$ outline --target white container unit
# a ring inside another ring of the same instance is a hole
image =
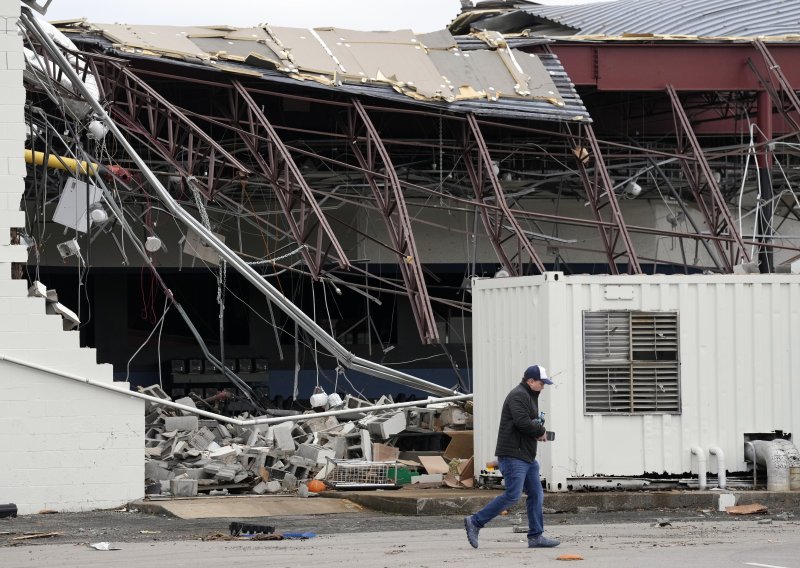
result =
[[[719,456],[724,456],[724,470],[745,471],[744,443],[746,434],[800,431],[800,347],[800,315],[800,275],[566,276],[558,271],[538,276],[473,280],[474,416],[476,468],[493,459],[501,406],[508,391],[520,381],[524,369],[533,363],[545,366],[557,384],[546,387],[539,408],[546,412],[547,428],[556,432],[555,442],[540,444],[539,457],[548,491],[569,490],[568,478],[587,476],[637,476],[649,472],[673,474],[699,473],[698,461],[706,462],[709,473],[717,473]]]

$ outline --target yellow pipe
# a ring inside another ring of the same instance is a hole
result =
[[[46,167],[54,168],[69,171],[74,174],[81,173],[94,173],[98,171],[99,167],[97,164],[84,161],[79,162],[71,158],[57,156],[52,154],[48,154]],[[29,149],[25,149],[25,160],[27,164],[43,165],[45,156],[44,152],[33,151]],[[91,167],[91,172],[88,171]]]

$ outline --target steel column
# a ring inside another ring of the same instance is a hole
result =
[[[608,207],[611,212],[611,226],[600,224],[598,228],[609,266],[609,270],[614,274],[620,274],[616,259],[625,254],[628,259],[628,274],[642,274],[641,266],[613,189],[613,184],[606,168],[600,147],[591,125],[581,125],[591,150],[589,154],[582,155],[583,147],[575,144],[576,140],[572,140],[574,153],[577,159],[578,170],[595,217],[598,222],[605,222],[602,213],[603,208]],[[586,160],[594,155],[594,179],[592,180],[586,167]],[[617,244],[621,237],[624,251],[616,253]]]
[[[525,271],[525,261],[523,253],[527,253],[530,260],[541,274],[545,271],[544,265],[508,205],[499,179],[493,168],[492,160],[475,115],[467,113],[467,125],[464,130],[463,156],[466,168],[475,193],[480,214],[486,233],[503,267],[512,276],[524,275]],[[503,247],[504,240],[515,238],[516,250],[510,257]],[[511,235],[506,239],[502,238],[504,222],[508,223]],[[492,215],[486,205],[493,198],[499,209],[494,209]],[[486,180],[491,188],[486,192]],[[518,259],[514,265],[513,258]]]
[[[746,249],[708,162],[692,129],[691,123],[682,106],[675,88],[671,85],[667,85],[667,91],[671,101],[676,124],[676,135],[679,139],[679,145],[682,136],[685,136],[692,148],[699,172],[695,171],[689,167],[688,158],[684,157],[680,161],[696,201],[704,216],[711,235],[721,236],[726,232],[733,241],[729,241],[727,252],[720,241],[716,239],[714,242],[727,270],[732,273],[734,267],[742,258],[749,262],[750,257]],[[706,201],[701,187],[700,172],[705,179],[706,185],[711,196],[711,204]]]
[[[246,130],[236,129],[272,186],[294,238],[300,245],[310,242],[317,255],[312,257],[309,247],[302,250],[303,257],[314,277],[320,276],[328,248],[332,248],[340,268],[351,266],[345,253],[328,222],[312,191],[287,148],[271,124],[245,87],[237,80],[232,80],[234,88],[231,92],[233,120],[238,124],[242,123]],[[267,140],[265,149],[259,143],[261,139]]]
[[[421,262],[414,239],[411,223],[401,185],[390,156],[375,126],[359,99],[352,99],[354,112],[351,111],[349,128],[352,143],[351,147],[361,167],[366,171],[365,176],[374,196],[385,223],[396,254],[420,337],[424,343],[438,343],[439,337],[434,315],[424,278]],[[375,176],[377,158],[381,161],[385,174],[381,187]],[[365,130],[364,143],[364,150],[360,147],[359,124]]]

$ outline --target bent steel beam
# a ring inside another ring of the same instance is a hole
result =
[[[721,240],[715,240],[714,244],[727,270],[731,273],[735,265],[742,259],[751,260],[739,233],[714,175],[692,128],[691,123],[682,106],[675,88],[671,85],[667,85],[667,91],[671,101],[676,125],[676,135],[681,146],[683,136],[687,139],[692,149],[699,172],[689,166],[688,157],[683,157],[680,161],[696,201],[705,218],[709,230],[713,236],[722,236],[726,233],[733,241],[728,243],[726,251]],[[711,199],[709,203],[702,191],[700,176],[701,172],[705,180]]]
[[[328,222],[312,191],[294,160],[289,150],[278,135],[275,129],[245,87],[235,78],[232,82],[234,88],[231,92],[233,120],[243,127],[237,131],[273,188],[293,236],[300,246],[311,243],[317,254],[312,258],[311,248],[303,248],[302,256],[315,278],[319,278],[328,248],[333,248],[333,254],[342,268],[350,266],[349,260]],[[267,140],[266,144],[261,144],[262,140]]]
[[[474,113],[468,113],[466,117],[467,121],[463,135],[463,152],[465,165],[476,197],[481,218],[486,232],[502,266],[513,276],[523,275],[525,271],[525,252],[540,274],[545,271],[544,265],[507,203],[501,184],[492,162],[491,156]],[[515,238],[516,251],[509,256],[502,245],[510,238]],[[501,238],[504,228],[504,220],[510,226],[511,236],[505,239]],[[498,207],[492,215],[486,205],[493,199]],[[485,187],[487,179],[489,188]]]
[[[359,100],[354,98],[352,101],[355,112],[351,112],[349,128],[352,142],[351,147],[360,165],[365,171],[365,176],[375,198],[379,210],[383,218],[398,260],[399,266],[407,292],[419,334],[424,344],[438,343],[439,339],[438,332],[422,269],[421,260],[417,251],[407,207],[398,176],[388,152],[381,139],[377,129]],[[380,185],[376,179],[377,159],[379,159],[385,171],[385,176]],[[365,136],[360,137],[359,122],[365,131]],[[361,148],[359,140],[363,140],[364,149]]]
[[[109,130],[124,150],[128,154],[172,214],[195,232],[203,237],[210,247],[214,250],[247,280],[298,324],[303,329],[318,341],[345,367],[370,375],[436,395],[447,396],[458,394],[454,391],[394,369],[363,359],[348,351],[299,308],[290,301],[212,233],[177,203],[128,141],[120,129],[101,105],[91,97],[86,87],[78,79],[77,75],[59,49],[30,15],[28,10],[24,9],[21,18],[27,30],[35,33],[42,44],[50,53],[56,63],[72,80],[76,81],[78,89],[86,101],[100,117],[107,121]]]
[[[219,144],[179,109],[126,67],[127,62],[98,54],[80,52],[71,54],[74,58],[76,67],[84,73],[91,72],[96,79],[101,98],[110,104],[112,115],[123,123],[128,131],[143,139],[168,162],[177,162],[181,170],[196,178],[207,198],[212,198],[219,181],[250,175],[250,170]]]
[[[775,79],[795,112],[800,116],[800,99],[791,84],[781,67],[765,44],[760,38],[753,41],[753,46],[757,49],[764,59],[767,68],[769,72]],[[797,129],[797,120],[788,116],[793,124]],[[778,108],[780,109],[784,106],[779,103]]]
[[[595,217],[598,222],[606,222],[601,211],[607,206],[611,212],[611,225],[598,224],[598,228],[608,262],[610,271],[614,274],[619,274],[617,259],[626,254],[628,261],[628,274],[642,274],[641,266],[613,189],[613,185],[600,150],[600,147],[591,125],[581,125],[591,149],[590,153],[584,153],[585,149],[573,138],[573,152],[576,158],[579,173]],[[592,155],[594,159],[594,179],[592,179],[586,167],[586,163]],[[621,237],[624,251],[616,253],[617,243]]]

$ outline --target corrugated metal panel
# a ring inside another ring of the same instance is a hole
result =
[[[800,3],[795,0],[683,0],[679,2],[672,0],[620,0],[615,2],[560,6],[534,6],[523,8],[526,12],[545,18],[576,30],[575,35],[600,35],[617,36],[626,34],[687,35],[714,37],[743,37],[795,35],[800,33]]]
[[[566,488],[567,477],[598,475],[640,475],[646,472],[682,474],[697,469],[689,451],[692,446],[723,448],[729,471],[744,471],[744,434],[775,431],[800,432],[800,382],[794,378],[800,371],[800,333],[800,277],[791,275],[669,276],[559,276],[549,273],[539,276],[475,281],[473,295],[476,433],[476,463],[492,458],[502,399],[517,379],[505,380],[509,373],[516,378],[527,361],[542,363],[554,374],[556,384],[545,390],[541,404],[548,413],[548,428],[557,432],[556,442],[542,446],[541,461],[550,489]],[[624,405],[631,399],[624,365],[608,365],[584,398],[583,312],[584,311],[677,312],[680,326],[655,322],[656,335],[642,338],[642,348],[670,351],[679,342],[680,382],[673,380],[674,368],[666,361],[656,360],[635,364],[634,369],[643,382],[632,403],[651,406],[652,412],[636,415],[587,414],[584,403],[591,398],[599,404]],[[632,295],[608,294],[607,287],[633,287]],[[680,414],[663,413],[659,406],[673,404],[680,399]],[[716,472],[715,460],[708,460],[710,472]]]

